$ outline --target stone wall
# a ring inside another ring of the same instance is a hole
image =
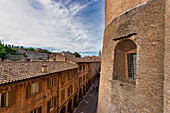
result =
[[[111,1],[107,0],[106,3],[106,19],[106,23],[111,22],[107,18],[108,15],[113,15],[110,11],[115,11],[114,7],[115,6],[120,8],[121,12],[128,10],[128,11],[117,17],[113,16],[111,23],[106,26],[104,34],[103,47],[101,75],[99,96],[98,113],[104,113],[102,112],[113,113],[139,113],[143,112],[152,113],[163,113],[165,108],[168,112],[168,100],[164,104],[164,98],[168,98],[169,93],[167,90],[164,94],[164,88],[169,88],[167,84],[167,87],[164,87],[164,47],[169,48],[164,45],[165,37],[165,4],[164,0],[151,0],[129,10],[128,6],[127,9],[121,10],[121,7],[114,2],[114,0]],[[136,85],[133,85],[127,82],[122,83],[118,80],[113,80],[114,66],[114,61],[115,47],[119,42],[128,39],[133,41],[137,46],[137,72]],[[138,4],[139,0],[138,2],[134,1],[130,2],[126,2],[127,6],[131,3],[134,6]],[[168,70],[167,73],[166,78],[166,83],[168,83]],[[107,4],[115,4],[112,7]],[[116,12],[113,14],[117,16],[119,14]],[[169,54],[165,57],[168,58]],[[113,10],[109,10],[110,7]],[[166,97],[163,96],[166,95]]]
[[[170,65],[169,67],[170,63],[170,0],[166,0],[165,15],[165,50],[164,54],[165,52],[164,61],[164,113],[166,113],[170,112]]]

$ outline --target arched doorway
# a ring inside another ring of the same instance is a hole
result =
[[[60,111],[60,113],[65,113],[66,112],[66,108],[64,106]]]
[[[68,104],[68,106],[67,113],[73,113],[73,111],[72,100],[70,100]]]
[[[75,109],[78,105],[78,102],[77,93],[74,97],[74,107]]]
[[[83,96],[82,95],[82,91],[80,87],[79,94],[79,103],[81,101]]]
[[[117,79],[121,80],[126,81],[132,80],[136,78],[136,53],[137,47],[135,43],[131,40],[129,39],[125,39],[127,40],[123,40],[118,43],[115,48],[114,55],[114,64],[113,79]]]
[[[84,84],[83,89],[83,95],[87,94],[86,93],[86,89]]]

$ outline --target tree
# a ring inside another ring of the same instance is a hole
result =
[[[74,55],[76,57],[82,58],[81,57],[81,56],[78,52],[74,52],[73,56]]]
[[[31,51],[35,51],[35,49],[31,47],[28,49]]]
[[[22,49],[24,49],[24,47],[22,46],[19,47]]]

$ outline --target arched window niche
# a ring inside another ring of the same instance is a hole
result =
[[[137,54],[136,53],[137,47],[133,40],[127,39],[126,40],[122,40],[119,42],[117,44],[115,48],[114,57],[114,62],[113,79],[115,80],[119,80],[124,82],[128,82],[134,84],[136,83],[136,58]]]

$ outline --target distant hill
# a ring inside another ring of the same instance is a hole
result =
[[[39,52],[44,53],[51,54],[52,52],[45,49],[43,49],[39,48],[35,49],[31,47],[29,48],[25,48],[22,46],[16,46],[8,44],[5,44],[0,41],[0,58],[2,58],[2,60],[7,59],[7,55],[10,53],[12,55],[21,55],[16,52],[18,48],[19,49],[23,49],[27,51],[29,50],[30,51],[34,51],[38,50]]]

